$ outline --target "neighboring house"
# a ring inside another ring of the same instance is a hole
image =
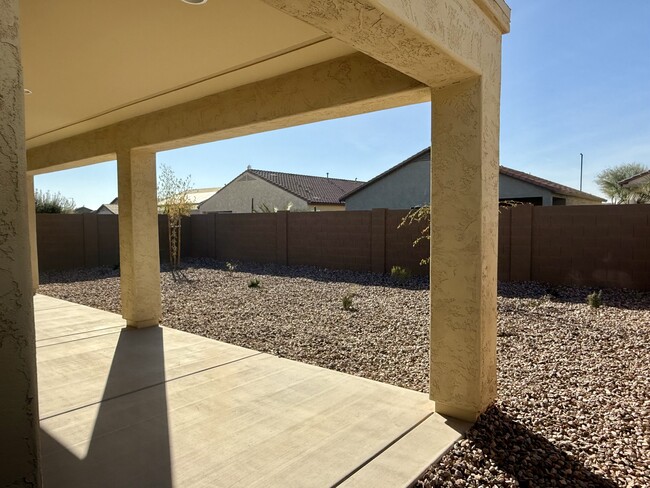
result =
[[[91,213],[95,212],[91,209],[84,206],[82,206],[75,209],[74,208],[74,213],[77,214],[83,214]]]
[[[362,185],[342,196],[340,201],[345,202],[346,210],[369,210],[373,208],[406,209],[430,204],[430,149],[426,148],[402,162],[384,172]]]
[[[511,200],[547,206],[556,205],[598,205],[607,201],[603,198],[548,180],[520,171],[500,166],[499,185],[499,201]]]
[[[344,204],[340,202],[341,196],[363,184],[362,182],[334,178],[303,175],[253,169],[249,168],[234,179],[213,196],[199,206],[199,211],[203,213],[222,212],[243,213],[260,212],[291,209],[291,211],[322,211],[345,210]]]
[[[650,185],[650,170],[648,170],[643,172],[625,179],[619,182],[621,186],[632,189],[638,188]]]
[[[209,199],[222,189],[219,187],[212,187],[214,188],[209,188],[191,189],[186,192],[187,198],[191,206],[190,213],[192,214],[201,213],[198,209],[200,205]],[[161,213],[163,202],[159,201],[158,203],[159,211]]]
[[[430,148],[426,148],[402,162],[341,197],[341,201],[345,203],[347,210],[368,210],[374,208],[407,209],[429,204],[430,200]],[[510,200],[531,203],[535,205],[572,205],[601,204],[605,199],[519,171],[500,166],[499,183],[499,201]]]
[[[108,204],[102,204],[98,209],[94,211],[94,213],[104,215],[118,215],[119,213],[118,199],[117,197]]]

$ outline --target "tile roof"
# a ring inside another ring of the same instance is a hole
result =
[[[648,170],[632,176],[620,181],[619,184],[624,187],[635,188],[650,183],[650,170]]]
[[[600,197],[548,180],[527,173],[502,166],[500,166],[500,173],[529,183],[546,189],[554,193],[561,195],[570,196],[596,201],[605,202],[606,200]]]
[[[117,215],[119,214],[119,205],[117,204],[112,203],[108,204],[103,204],[93,213],[100,213],[103,207],[105,209],[111,213]]]
[[[252,169],[247,170],[247,171],[269,182],[306,201],[310,204],[340,204],[339,200],[343,195],[364,184],[364,182],[333,178],[304,175]]]
[[[186,192],[187,198],[188,203],[195,208],[216,194],[222,187],[213,187],[211,188],[205,188],[191,189]],[[165,204],[165,200],[158,200],[158,206],[162,206]]]
[[[571,196],[596,201],[605,202],[606,200],[600,197],[548,180],[523,172],[502,166],[500,166],[500,173],[543,188],[560,195]],[[430,153],[430,148],[426,148],[394,166],[363,184],[345,194],[341,197],[341,201],[365,187],[369,186],[378,180],[383,178],[400,168],[409,164],[427,153]]]

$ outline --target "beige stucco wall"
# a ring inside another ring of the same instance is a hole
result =
[[[429,97],[428,89],[419,82],[361,53],[357,53],[321,63],[195,100],[41,146],[30,148],[27,154],[29,170],[35,174],[113,160],[118,149],[143,148],[159,151],[219,140],[399,106],[427,101]]]
[[[40,487],[38,443],[38,429],[39,425],[33,304],[29,232],[24,130],[24,101],[18,30],[18,0],[0,0],[0,236],[0,400],[2,404],[0,411],[0,487]]]
[[[264,204],[271,209],[286,210],[288,204],[292,203],[291,211],[307,211],[314,208],[308,205],[306,201],[250,173],[245,173],[223,188],[200,206],[200,211],[204,213],[217,212],[251,213],[251,205],[256,212],[260,211],[260,206]]]
[[[346,210],[345,205],[310,205],[308,210],[315,211],[344,211]]]
[[[158,325],[162,316],[161,303],[160,266],[158,226],[158,213],[156,187],[156,154],[146,151],[131,150],[118,152],[117,159],[119,207],[120,275],[121,306],[122,315],[126,320],[128,326],[141,328]]]
[[[566,199],[566,205],[600,205],[603,203],[599,201],[590,200],[577,197],[566,196],[560,195],[556,195],[557,197]]]

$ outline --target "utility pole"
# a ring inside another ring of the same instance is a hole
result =
[[[581,192],[582,190],[583,172],[583,157],[584,159],[583,153],[580,153],[581,158],[580,167],[580,186],[579,188]]]

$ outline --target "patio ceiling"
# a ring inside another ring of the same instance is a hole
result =
[[[179,0],[113,0],[105,2],[31,0],[20,3],[22,56],[24,71],[24,86],[33,93],[25,97],[27,148],[39,146],[127,119],[349,54],[355,50],[312,27],[257,0],[212,0],[201,6],[188,5]]]

